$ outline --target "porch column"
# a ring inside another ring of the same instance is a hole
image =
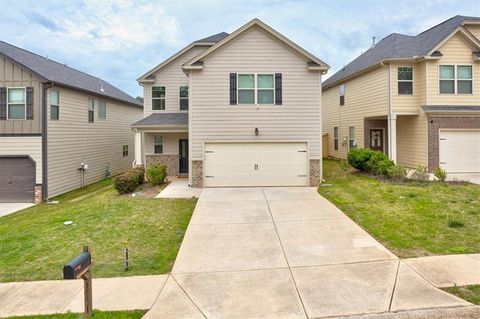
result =
[[[396,135],[397,131],[396,126],[397,115],[395,113],[391,113],[389,117],[388,122],[389,148],[388,152],[389,156],[390,159],[397,163],[397,148]]]
[[[142,162],[143,157],[142,154],[142,132],[140,131],[135,131],[135,161],[136,165],[140,165],[144,164]]]

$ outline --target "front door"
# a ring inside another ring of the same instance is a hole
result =
[[[372,150],[384,152],[384,133],[383,129],[370,129],[370,149]]]
[[[187,174],[188,172],[188,139],[180,139],[179,142],[179,173],[182,174]]]

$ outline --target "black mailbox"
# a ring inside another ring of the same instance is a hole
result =
[[[77,279],[85,273],[90,267],[92,263],[90,254],[88,251],[84,251],[79,255],[63,267],[63,271],[64,279]]]

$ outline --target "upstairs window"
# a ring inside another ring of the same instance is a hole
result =
[[[273,74],[260,74],[258,75],[257,76],[257,103],[260,104],[273,104],[274,102],[274,89],[275,91],[274,82],[274,78]]]
[[[238,77],[238,104],[255,104],[255,75],[253,74],[239,74]]]
[[[339,134],[338,127],[334,127],[334,150],[338,150],[339,148]]]
[[[189,97],[188,86],[180,86],[179,89],[179,109],[182,110],[188,110],[189,106]]]
[[[90,98],[88,100],[88,122],[93,123],[94,121],[94,100]]]
[[[439,69],[439,92],[442,94],[473,94],[473,69],[471,65],[441,65]]]
[[[161,135],[155,135],[154,138],[154,153],[157,154],[162,154],[163,152],[163,136]]]
[[[398,73],[397,77],[398,81],[398,94],[401,95],[412,95],[413,93],[413,67],[398,67]]]
[[[8,112],[7,112],[9,120],[26,120],[26,88],[8,88]]]
[[[106,120],[107,112],[106,105],[106,101],[104,100],[99,100],[98,111],[98,116],[101,120],[102,119]]]
[[[166,90],[165,86],[156,86],[152,87],[152,110],[165,110],[165,106],[166,100],[165,102],[166,94]]]
[[[342,106],[346,105],[345,104],[345,85],[343,84],[339,86],[339,104]]]
[[[50,116],[51,120],[59,120],[59,91],[53,90],[51,91],[50,92]]]

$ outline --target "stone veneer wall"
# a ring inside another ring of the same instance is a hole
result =
[[[42,185],[36,185],[34,191],[35,198],[34,199],[36,204],[40,203],[43,200],[42,195]]]
[[[199,160],[192,160],[192,184],[191,186],[195,188],[203,188],[203,161]]]
[[[428,119],[428,171],[433,172],[439,165],[439,129],[447,128],[454,129],[476,129],[480,128],[480,117],[451,117],[429,116]]]
[[[365,118],[364,121],[364,148],[370,148],[370,129],[373,128],[383,128],[384,130],[385,152],[383,153],[388,154],[388,123],[387,119],[371,119]]]
[[[316,159],[311,159],[310,162],[310,185],[308,186],[312,187],[319,186],[320,184],[320,160]]]
[[[170,176],[176,176],[178,175],[179,165],[179,157],[178,155],[170,154],[153,154],[149,155],[146,155],[146,168],[153,164],[163,164],[167,165],[167,175]]]

